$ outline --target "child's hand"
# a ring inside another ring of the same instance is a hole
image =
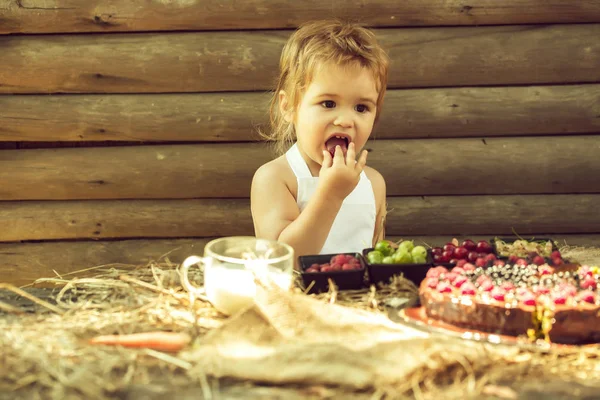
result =
[[[355,144],[350,142],[345,159],[342,150],[340,146],[336,146],[333,158],[329,152],[324,150],[323,153],[324,157],[319,176],[319,185],[326,191],[327,195],[333,196],[343,201],[354,189],[360,180],[360,175],[366,164],[368,151],[363,151],[358,161],[356,161]]]

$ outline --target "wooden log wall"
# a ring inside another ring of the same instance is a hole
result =
[[[600,239],[600,217],[596,209],[600,194],[600,0],[478,0],[473,2],[448,0],[337,0],[322,2],[250,0],[243,3],[217,0],[153,2],[92,0],[85,2],[70,0],[0,0],[0,280],[25,284],[37,278],[113,263],[140,264],[167,254],[175,262],[192,253],[201,254],[203,245],[214,236],[253,235],[248,196],[251,178],[257,167],[274,156],[267,144],[260,142],[256,130],[267,123],[268,92],[274,82],[281,47],[293,29],[303,22],[324,17],[349,18],[373,27],[392,60],[388,92],[381,120],[368,146],[372,151],[368,162],[383,173],[387,183],[390,209],[387,232],[392,238],[411,237],[436,245],[454,236],[484,238],[500,234],[550,235],[567,244],[593,245]]]

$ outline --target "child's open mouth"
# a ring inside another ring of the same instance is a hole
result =
[[[331,155],[333,157],[335,153],[336,146],[340,146],[343,152],[344,157],[346,155],[349,143],[349,138],[345,136],[335,135],[328,139],[325,144],[327,150]]]

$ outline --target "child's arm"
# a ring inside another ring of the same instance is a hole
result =
[[[278,240],[288,244],[294,248],[296,255],[318,254],[322,248],[344,199],[355,187],[366,162],[366,151],[362,154],[358,162],[354,163],[355,155],[352,144],[348,151],[346,160],[344,160],[341,150],[337,150],[333,159],[327,153],[320,172],[320,179],[317,189],[304,211],[300,213],[295,199],[281,177],[281,173],[271,165],[261,167],[255,175],[252,183],[251,198],[252,213],[256,236],[269,239]]]
[[[376,217],[374,234],[373,239],[373,247],[379,241],[385,239],[385,225],[387,214],[387,210],[386,185],[383,176],[377,171],[372,168],[368,168],[365,170],[373,188],[376,204]]]

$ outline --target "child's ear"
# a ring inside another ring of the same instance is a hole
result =
[[[284,119],[287,123],[292,123],[293,119],[293,113],[290,107],[289,99],[285,91],[284,90],[280,90],[278,94],[279,98],[279,108],[282,115]]]

